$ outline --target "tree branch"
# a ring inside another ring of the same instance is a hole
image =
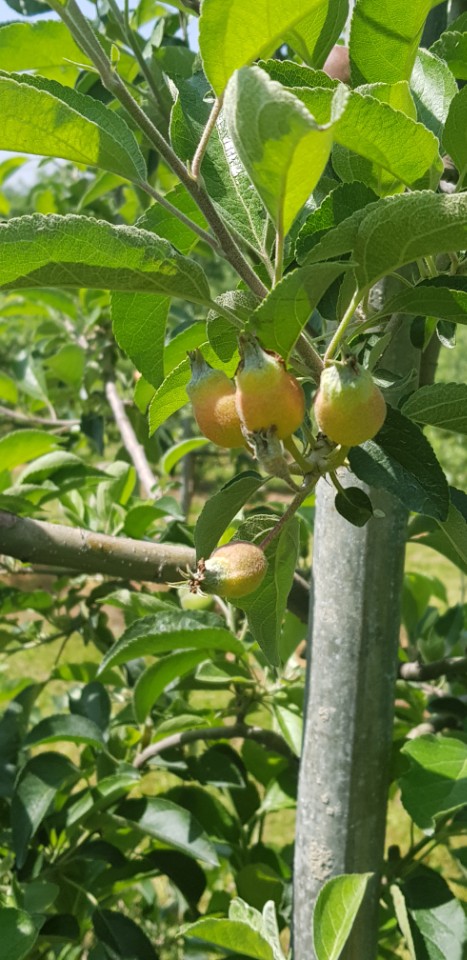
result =
[[[431,663],[423,664],[416,662],[403,663],[399,667],[399,678],[409,681],[416,682],[420,682],[437,679],[443,676],[449,678],[467,673],[467,656],[442,659]]]
[[[195,566],[195,550],[183,545],[161,544],[121,537],[113,537],[76,528],[17,516],[9,512],[0,511],[0,554],[13,557],[24,562],[36,563],[67,568],[80,573],[102,574],[127,580],[131,579],[162,583],[181,580],[180,570]]]
[[[32,415],[27,415],[20,412],[12,410],[4,406],[0,406],[0,416],[11,421],[19,424],[23,426],[35,426],[43,428],[51,429],[55,432],[61,432],[69,430],[73,427],[80,425],[80,420],[76,419],[61,419],[43,418]]]
[[[114,382],[110,379],[105,386],[105,393],[124,444],[134,465],[140,483],[142,496],[149,498],[156,496],[158,484],[149,464],[143,447],[138,441],[132,425],[125,411],[123,403],[118,393]]]
[[[144,749],[134,760],[134,767],[138,769],[142,767],[150,760],[157,756],[165,750],[201,740],[205,741],[231,739],[237,738],[254,740],[260,743],[268,749],[277,753],[291,760],[298,761],[296,757],[282,736],[271,731],[255,726],[249,726],[242,723],[233,725],[187,730],[168,736]]]

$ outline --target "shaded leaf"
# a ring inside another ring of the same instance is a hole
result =
[[[430,191],[414,192],[408,195],[387,198],[367,208],[356,235],[353,256],[358,265],[355,271],[359,287],[363,289],[374,283],[384,275],[421,257],[451,250],[463,249],[467,244],[467,195],[438,195]],[[311,254],[316,255],[319,245]]]
[[[288,273],[273,289],[251,316],[251,325],[260,338],[265,348],[278,352],[283,358],[287,359],[295,343],[317,305],[328,288],[338,276],[348,269],[349,264],[341,263],[328,262],[303,267]]]
[[[148,835],[186,854],[194,859],[199,859],[217,867],[218,859],[214,847],[195,818],[186,810],[167,800],[155,798],[153,799],[129,799],[120,804],[116,812],[118,819],[123,819],[132,823],[146,836]]]
[[[399,313],[425,317],[430,316],[446,319],[459,323],[467,324],[467,278],[460,276],[453,276],[443,275],[421,282],[413,287],[405,288],[385,303],[375,316],[379,318]]]
[[[94,910],[92,920],[95,934],[99,942],[104,944],[110,960],[157,960],[158,955],[145,933],[133,920],[118,911],[103,909]]]
[[[169,241],[180,253],[187,255],[199,241],[199,236],[184,223],[158,203],[154,203],[139,219],[135,225],[139,228],[148,230]],[[182,213],[200,227],[208,230],[208,224],[195,202],[182,184],[178,184],[174,189],[165,194],[165,198]]]
[[[243,645],[226,629],[217,625],[223,622],[214,614],[188,612],[172,607],[170,610],[140,619],[127,629],[107,654],[99,669],[99,674],[110,666],[120,665],[138,657],[168,653],[178,649],[217,649],[239,654],[243,653]]]
[[[404,403],[402,407],[403,414],[418,423],[433,426],[465,435],[467,435],[467,384],[461,383],[443,383],[442,382],[422,387],[413,393]]]
[[[2,944],[2,950],[3,960],[26,960],[36,941],[38,933],[32,917],[22,910],[6,907],[0,907],[0,936]]]
[[[233,602],[246,613],[251,631],[268,661],[273,664],[279,664],[279,647],[280,633],[297,561],[299,542],[299,523],[296,517],[284,527],[281,534],[266,551],[268,562],[267,572],[260,587],[253,593]],[[241,538],[243,528],[239,528],[236,537]],[[264,532],[255,539],[262,539]],[[272,519],[271,526],[276,522]]]
[[[80,777],[79,772],[64,755],[56,753],[43,753],[29,760],[20,772],[13,796],[11,809],[13,844],[18,866],[22,866],[26,860],[28,845],[47,813],[58,791]]]
[[[357,487],[345,487],[345,493],[338,491],[335,498],[335,506],[338,513],[355,526],[364,526],[373,515],[373,511],[371,501],[365,492]]]
[[[443,143],[444,147],[454,162],[459,172],[459,179],[462,185],[467,173],[467,88],[463,87],[456,95],[451,102],[443,134]],[[465,47],[467,55],[467,41]]]
[[[201,167],[203,181],[214,205],[230,227],[234,228],[254,249],[262,249],[265,242],[265,219],[263,206],[234,151],[231,138],[228,134],[223,113],[221,113],[208,144]],[[187,81],[179,84],[179,96],[172,110],[170,131],[172,145],[183,162],[191,162],[195,153],[212,106],[205,98],[211,90],[204,74],[197,73]]]
[[[60,216],[36,214],[13,219],[0,225],[0,243],[2,254],[0,266],[0,289],[53,286],[77,288],[84,287],[103,289],[143,291],[168,294],[202,303],[210,303],[209,291],[206,278],[201,268],[192,261],[176,253],[167,242],[146,231],[75,215]]]
[[[77,715],[58,714],[42,720],[34,727],[29,732],[25,742],[26,747],[37,744],[60,742],[72,742],[78,744],[86,744],[100,750],[104,744],[104,738],[102,732],[96,723],[85,717]]]
[[[133,362],[137,370],[142,373],[146,380],[157,388],[164,379],[164,349],[167,318],[171,300],[167,297],[153,294],[114,292],[111,298],[112,324],[114,336],[118,344]]]
[[[449,509],[449,491],[446,478],[430,445],[419,428],[397,410],[389,407],[385,423],[374,439],[350,450],[349,459],[352,471],[363,481],[371,486],[385,489],[401,500],[408,509],[441,520],[446,520]]]
[[[409,768],[399,780],[403,805],[416,824],[422,829],[433,829],[436,818],[466,806],[467,802],[467,744],[457,739],[429,735],[417,738],[404,745],[402,752],[409,762]]]
[[[364,184],[355,181],[351,184],[342,183],[327,196],[318,208],[311,213],[301,228],[296,242],[295,253],[298,263],[303,263],[307,255],[326,231],[335,227],[350,216],[357,210],[364,208],[368,204],[377,200],[376,194]]]
[[[238,512],[265,482],[264,478],[253,471],[247,471],[231,479],[221,490],[206,501],[198,519],[195,529],[195,543],[198,558],[205,558],[209,557],[224,532]]]
[[[209,650],[191,650],[172,653],[162,658],[143,672],[138,679],[134,691],[134,702],[136,718],[139,723],[143,723],[153,707],[168,685],[192,672],[198,664],[209,658]]]

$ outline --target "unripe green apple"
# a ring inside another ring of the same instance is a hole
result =
[[[320,430],[335,443],[347,446],[355,446],[374,437],[383,425],[386,415],[386,405],[383,395],[375,383],[370,372],[358,364],[353,357],[343,362],[334,361],[324,369],[321,376],[319,389],[315,401],[315,415]]]
[[[236,399],[238,414],[249,432],[259,432],[274,427],[278,438],[284,439],[292,435],[299,427],[304,419],[305,401],[303,390],[296,378],[286,371],[283,359],[277,354],[264,350],[256,338],[245,335],[240,337],[240,349],[241,361],[236,375],[237,389]]]
[[[200,560],[196,573],[190,582],[190,589],[195,593],[200,589],[204,592],[218,595],[228,600],[240,598],[254,592],[260,585],[264,578],[267,568],[267,561],[263,550],[254,544],[244,541],[235,541],[220,547],[215,550],[207,560]]]
[[[188,353],[191,365],[192,377],[186,389],[191,400],[196,421],[203,435],[221,447],[234,448],[245,446],[245,439],[242,432],[241,424],[236,407],[235,393],[235,386],[228,378],[223,371],[213,369],[206,361],[199,350],[195,350]]]

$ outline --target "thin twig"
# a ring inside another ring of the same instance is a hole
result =
[[[141,492],[144,497],[153,498],[158,495],[158,484],[149,464],[143,447],[138,440],[131,423],[126,414],[123,403],[118,393],[114,382],[110,379],[105,386],[105,393],[124,444],[133,463],[140,482]]]
[[[292,752],[283,737],[271,731],[255,726],[249,726],[241,722],[235,725],[186,730],[166,737],[146,748],[135,759],[133,765],[138,769],[144,766],[147,762],[166,750],[198,741],[207,741],[229,739],[251,739],[262,744],[268,749],[292,760],[298,760]]]
[[[399,667],[399,677],[407,681],[416,682],[420,682],[437,679],[443,676],[448,678],[453,677],[467,673],[467,656],[461,657],[446,658],[424,664],[415,662],[402,663]]]
[[[222,255],[219,245],[215,238],[183,213],[148,183],[139,183],[140,188],[150,196],[165,209],[196,234],[214,250],[218,255]]]
[[[0,406],[0,416],[13,422],[16,422],[25,426],[35,426],[45,428],[51,428],[56,431],[60,429],[69,429],[80,425],[80,420],[76,419],[53,419],[36,417],[32,415],[27,415],[20,412],[11,410],[3,406]]]
[[[215,100],[210,114],[192,161],[191,168],[191,174],[194,180],[198,181],[200,176],[201,166],[204,155],[208,146],[211,135],[215,129],[218,117],[222,108],[223,98],[222,95]]]
[[[313,475],[308,474],[307,481],[302,489],[295,496],[279,521],[268,533],[261,542],[259,546],[263,551],[278,537],[287,523],[294,515],[300,506],[310,493],[316,484],[321,474],[315,467]]]

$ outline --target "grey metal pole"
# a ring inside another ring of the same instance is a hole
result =
[[[372,518],[364,528],[357,528],[342,518],[334,508],[335,489],[323,479],[318,483],[313,562],[314,595],[310,640],[304,740],[299,782],[294,872],[294,960],[316,960],[312,940],[312,920],[315,901],[326,879],[342,873],[375,872],[375,879],[369,888],[344,953],[345,960],[375,960],[377,949],[378,892],[380,870],[383,861],[389,761],[391,744],[407,514],[403,505],[383,491],[367,490],[375,508],[384,512],[384,517]],[[403,374],[417,364],[419,355],[411,345],[408,335],[409,323],[392,320],[400,328],[383,361],[383,367]],[[368,488],[341,470],[340,482]]]

